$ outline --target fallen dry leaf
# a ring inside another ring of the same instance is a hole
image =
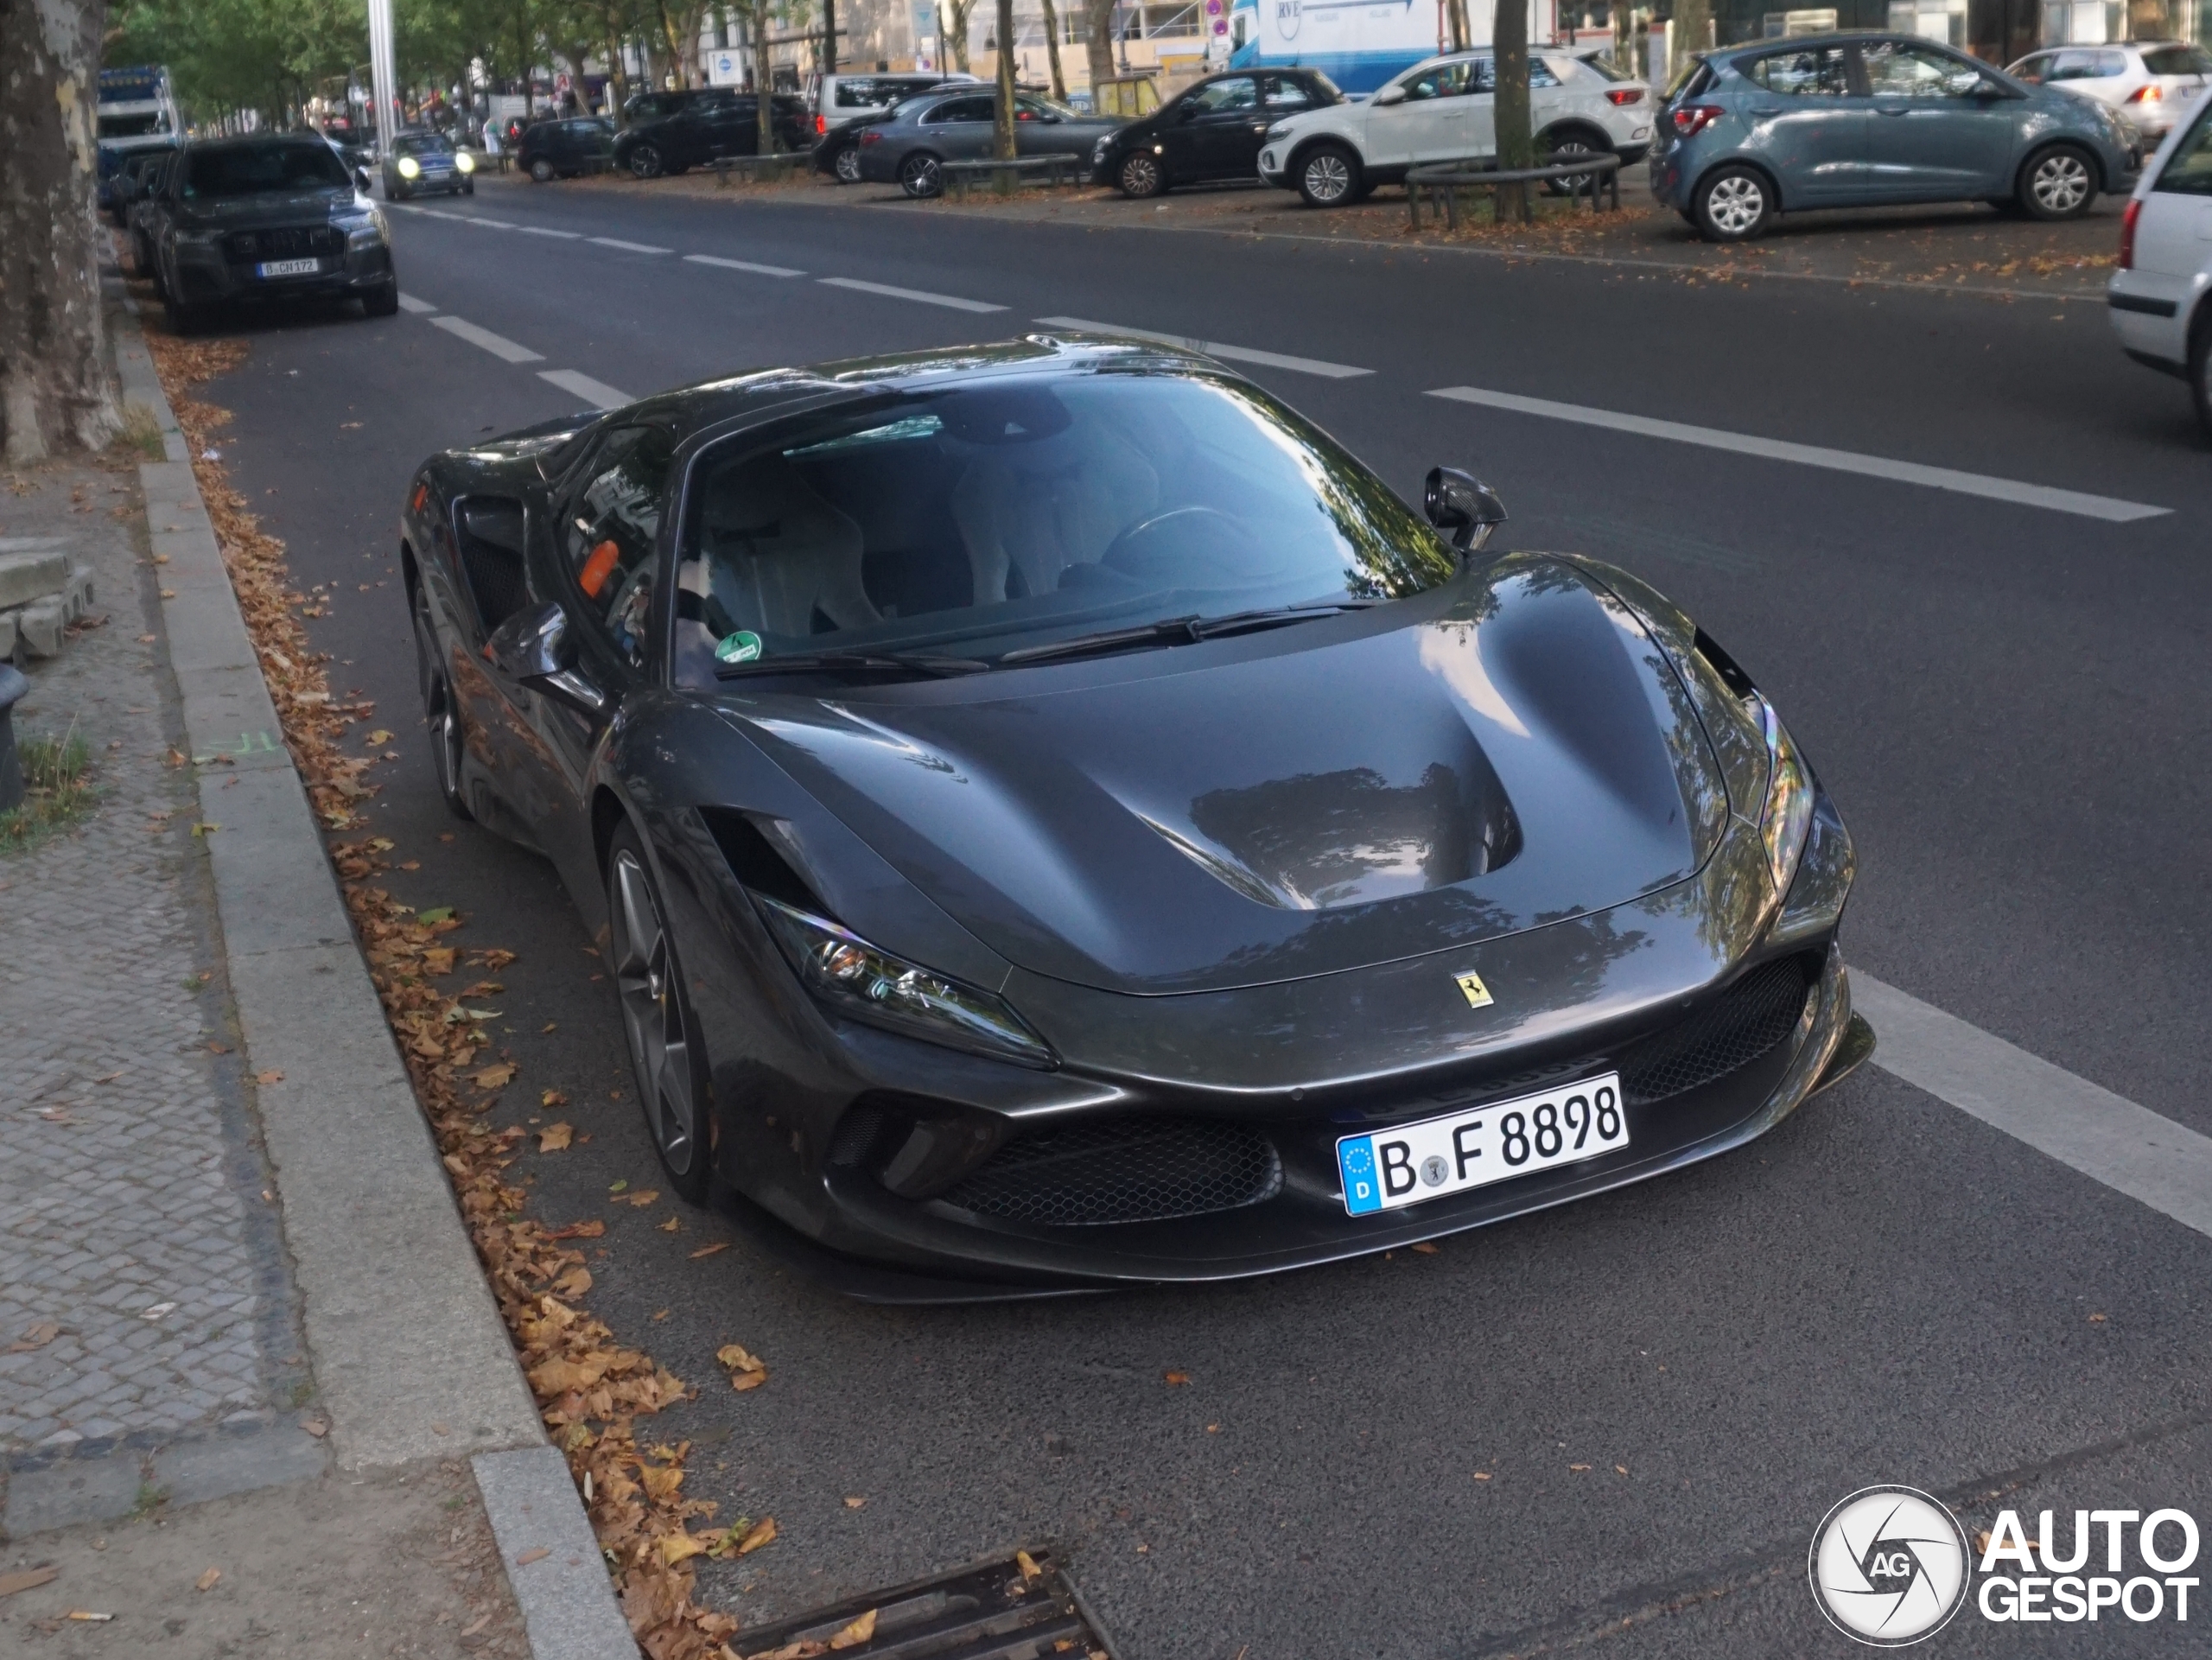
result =
[[[705,1554],[709,1548],[708,1543],[685,1530],[663,1536],[659,1542],[664,1564],[671,1567],[692,1556]]]
[[[59,1568],[50,1565],[35,1567],[0,1574],[0,1597],[12,1595],[52,1581],[59,1576]]]
[[[588,1269],[580,1265],[570,1269],[556,1282],[556,1288],[563,1296],[573,1299],[581,1296],[589,1290],[593,1283],[593,1278]]]
[[[310,1435],[319,1439],[327,1434],[330,1426],[327,1421],[320,1418],[307,1418],[300,1421],[300,1428]]]
[[[2101,1313],[2089,1314],[2088,1319],[2091,1323],[2107,1323],[2108,1316]]]
[[[514,1560],[517,1566],[525,1566],[547,1557],[551,1554],[550,1548],[543,1547],[534,1547],[519,1554]]]
[[[381,728],[377,728],[367,735],[365,741],[367,744],[372,747],[378,747],[391,742],[395,735],[391,730]]]
[[[715,1255],[728,1249],[728,1241],[715,1243],[693,1251],[690,1255],[690,1260],[697,1260]]]
[[[673,1233],[679,1231],[681,1228],[680,1216],[671,1214],[664,1223],[658,1225],[658,1231]]]
[[[573,1136],[573,1126],[566,1122],[560,1122],[543,1128],[537,1131],[540,1154],[546,1154],[567,1149],[570,1147]]]
[[[660,1196],[658,1191],[649,1189],[626,1195],[625,1201],[636,1207],[644,1208],[655,1203]]]
[[[442,976],[451,972],[454,969],[455,951],[451,948],[426,948],[420,956],[425,972],[434,976]]]
[[[1485,1472],[1476,1472],[1473,1475],[1473,1480],[1487,1482],[1493,1479],[1491,1473]]]
[[[551,1242],[572,1238],[595,1238],[602,1237],[606,1231],[606,1224],[602,1219],[593,1218],[548,1231],[544,1237]]]
[[[1589,1471],[1592,1466],[1588,1464],[1570,1464],[1570,1471],[1578,1472]]]
[[[876,1627],[878,1610],[871,1608],[848,1624],[830,1639],[829,1647],[834,1650],[842,1650],[872,1640]]]
[[[864,1508],[868,1501],[865,1497],[855,1496],[846,1496],[843,1500],[844,1506],[849,1510],[857,1511]]]
[[[734,1343],[723,1346],[716,1352],[716,1361],[732,1372],[732,1386],[734,1390],[744,1391],[758,1387],[767,1380],[767,1371],[764,1363],[741,1345]]]
[[[737,1555],[742,1556],[760,1549],[772,1542],[777,1536],[777,1524],[772,1517],[764,1517],[749,1530],[737,1545]]]
[[[257,1074],[257,1083],[263,1085],[269,1085],[282,1082],[284,1075],[281,1071],[273,1069],[261,1072]]]
[[[1432,1255],[1439,1254],[1439,1249],[1434,1243],[1424,1242],[1415,1243],[1409,1248],[1417,1254]]]
[[[58,1323],[48,1321],[35,1324],[28,1328],[22,1336],[9,1345],[6,1352],[17,1353],[31,1352],[44,1346],[60,1335],[62,1328]]]
[[[541,1092],[540,1106],[546,1108],[553,1108],[567,1104],[568,1097],[561,1091],[549,1088]]]
[[[1179,1371],[1168,1371],[1164,1375],[1164,1381],[1167,1386],[1178,1386],[1188,1384],[1191,1381],[1188,1374]]]
[[[203,1593],[211,1589],[219,1582],[222,1576],[222,1570],[218,1567],[210,1567],[194,1581],[194,1590]]]
[[[471,1081],[481,1089],[493,1090],[500,1089],[512,1081],[518,1069],[512,1063],[503,1062],[480,1070],[471,1076]]]
[[[1016,1555],[1016,1564],[1025,1580],[1036,1579],[1041,1576],[1042,1571],[1033,1557],[1024,1549],[1018,1549]]]

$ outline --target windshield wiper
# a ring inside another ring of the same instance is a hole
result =
[[[715,671],[719,680],[778,672],[795,672],[847,669],[898,669],[934,677],[946,677],[986,671],[992,665],[979,659],[917,652],[844,651],[830,651],[759,658],[747,663],[721,665]]]
[[[995,660],[1001,666],[1024,665],[1121,649],[1187,643],[1367,608],[1374,601],[1346,601],[1255,609],[1207,618],[1194,614],[1159,620],[1145,625],[1100,632],[1005,652]]]

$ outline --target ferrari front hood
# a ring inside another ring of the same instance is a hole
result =
[[[1635,615],[1567,564],[1522,556],[1427,595],[1366,613],[1236,639],[820,700],[732,693],[724,708],[791,775],[925,894],[1005,958],[1031,971],[1103,989],[1145,995],[1221,989],[1339,971],[1458,947],[1635,899],[1691,875],[1710,851],[1727,816],[1719,771],[1679,681]]]

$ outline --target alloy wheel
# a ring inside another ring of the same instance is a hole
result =
[[[1580,138],[1569,138],[1552,147],[1546,165],[1564,165],[1599,153],[1595,147]],[[1585,187],[1588,175],[1580,175],[1572,177],[1546,181],[1544,188],[1548,194],[1567,196]]]
[[[849,144],[836,151],[834,162],[834,176],[841,184],[854,184],[861,181],[860,163],[857,145]]]
[[[667,935],[649,877],[636,853],[626,846],[617,850],[613,862],[611,925],[615,982],[626,1035],[649,1125],[670,1173],[679,1178],[690,1174],[696,1161],[697,1109],[682,999]]]
[[[900,182],[906,194],[915,198],[935,197],[942,188],[941,164],[934,156],[922,156],[910,158],[900,169]]]
[[[630,168],[634,176],[642,179],[659,177],[663,170],[663,159],[656,146],[650,143],[639,143],[630,154]]]
[[[1161,186],[1160,169],[1156,160],[1149,155],[1141,153],[1130,156],[1123,163],[1120,175],[1120,187],[1126,195],[1135,198],[1147,198],[1158,194]]]
[[[1303,170],[1303,181],[1309,197],[1319,203],[1332,204],[1343,200],[1349,194],[1351,187],[1351,169],[1344,157],[1334,150],[1325,150],[1308,160]]]
[[[2044,157],[2034,169],[2030,179],[2030,191],[2037,206],[2046,214],[2055,217],[2067,216],[2079,211],[2090,196],[2091,182],[2088,168],[2079,156],[2069,150],[2057,150]]]
[[[1729,175],[1714,182],[1707,197],[1707,216],[1716,230],[1729,238],[1738,238],[1749,235],[1763,219],[1766,209],[1764,190],[1757,181],[1741,173]]]

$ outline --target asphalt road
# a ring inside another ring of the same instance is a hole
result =
[[[588,1145],[525,1162],[542,1215],[608,1217],[593,1307],[702,1391],[664,1426],[695,1445],[687,1491],[781,1524],[773,1549],[702,1574],[702,1588],[750,1621],[1036,1540],[1058,1541],[1125,1657],[1459,1656],[1603,1645],[1617,1656],[1850,1653],[1806,1593],[1806,1545],[1829,1505],[1869,1482],[1908,1482],[1956,1501],[1973,1528],[1996,1509],[2180,1507],[2212,1519],[2211,1240],[1871,1067],[1745,1151],[1681,1175],[1411,1254],[1217,1288],[979,1307],[887,1309],[849,1303],[754,1250],[720,1217],[607,1204],[611,1183],[659,1187],[599,963],[545,864],[444,815],[418,720],[394,527],[405,480],[425,453],[575,407],[540,372],[569,370],[630,393],[762,366],[1007,337],[1047,316],[1084,317],[1372,372],[1348,377],[1238,365],[1327,427],[1411,499],[1433,462],[1473,467],[1513,512],[1503,544],[1580,549],[1632,567],[1685,605],[1769,690],[1851,822],[1862,858],[1845,949],[1877,977],[2201,1133],[2212,1133],[2212,1027],[2202,1016],[2208,907],[2208,461],[2183,389],[2126,361],[2096,306],[1966,300],[1799,281],[1716,287],[1623,267],[1036,225],[887,207],[682,200],[491,182],[445,211],[508,220],[508,228],[395,212],[398,264],[410,296],[542,355],[515,364],[415,315],[251,320],[252,354],[211,394],[237,412],[225,458],[331,614],[310,624],[341,689],[369,695],[399,738],[372,818],[421,869],[391,874],[403,900],[460,906],[468,943],[514,949],[500,1036],[522,1065],[510,1116],[555,1086]],[[2170,508],[2126,523],[1424,395],[1464,385]],[[2198,1653],[2192,1624],[1993,1626],[1967,1611],[1931,1647],[1964,1655]],[[710,1357],[734,1339],[767,1359],[771,1386],[731,1395]],[[891,285],[1004,309],[973,310],[830,284],[825,277]],[[804,273],[778,277],[687,260],[694,253]]]

